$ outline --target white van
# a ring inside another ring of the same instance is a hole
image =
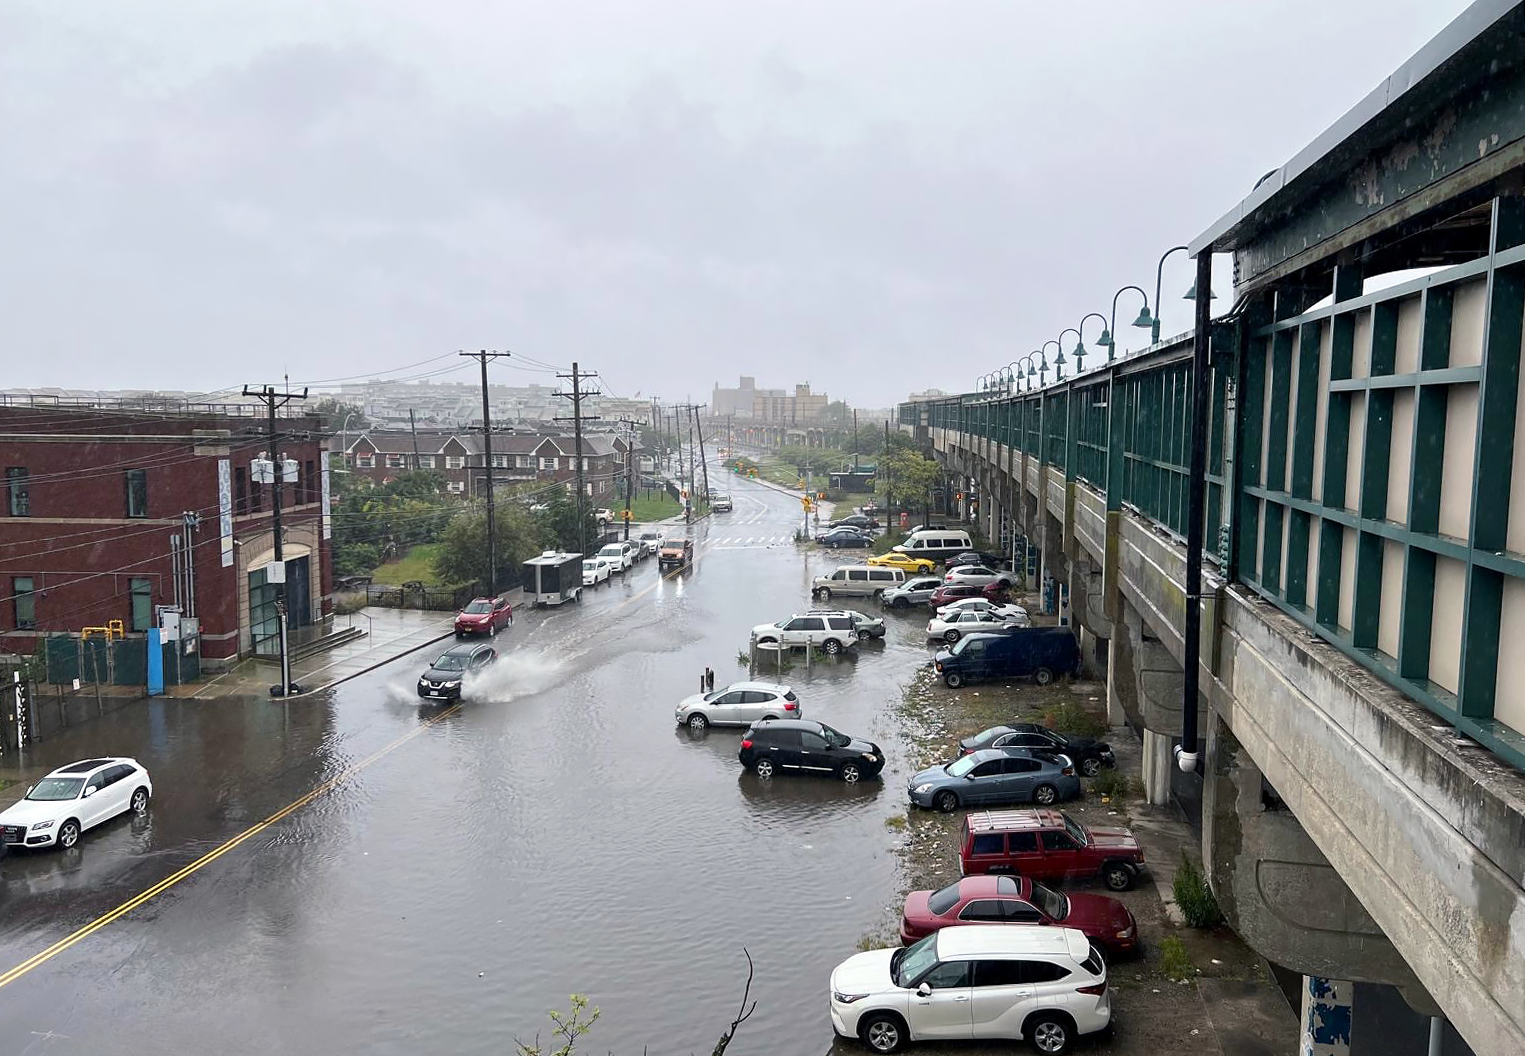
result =
[[[812,596],[824,600],[837,596],[880,597],[885,591],[905,583],[905,573],[902,569],[863,565],[841,567],[828,575],[815,577],[812,584]]]
[[[927,557],[940,562],[961,553],[975,549],[968,531],[954,529],[928,528],[914,531],[900,544],[893,547],[893,551],[917,557]]]

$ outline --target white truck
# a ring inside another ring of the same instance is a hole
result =
[[[557,551],[545,551],[539,556],[525,562],[522,567],[522,588],[533,607],[552,606],[568,601],[579,601],[583,585],[582,564],[584,555]]]

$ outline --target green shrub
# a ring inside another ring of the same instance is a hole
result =
[[[739,650],[736,657],[737,666],[749,667],[751,662],[751,653],[747,650]]]
[[[1108,731],[1104,720],[1070,702],[1064,702],[1045,709],[1042,718],[1043,724],[1051,729],[1079,736],[1100,737]]]
[[[1113,798],[1127,798],[1134,794],[1135,784],[1129,776],[1117,769],[1104,769],[1089,781],[1091,790],[1098,795]]]
[[[365,592],[335,595],[333,602],[333,612],[337,615],[347,615],[355,613],[366,607],[367,601]]]
[[[1197,928],[1211,927],[1221,922],[1223,918],[1213,892],[1203,875],[1183,852],[1182,859],[1173,879],[1173,893],[1175,901],[1188,925]]]
[[[1181,939],[1173,934],[1162,939],[1160,946],[1162,961],[1162,970],[1168,978],[1177,981],[1184,981],[1193,977],[1196,973],[1196,969]]]

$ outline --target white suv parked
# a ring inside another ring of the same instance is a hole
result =
[[[906,948],[875,950],[855,955],[840,964],[831,975],[830,1014],[837,1035],[859,1038],[873,1052],[892,1053],[911,1040],[1028,1039],[1040,1053],[1059,1054],[1069,1050],[1077,1036],[1106,1029],[1111,1012],[1104,959],[1080,931],[1072,928],[989,924],[946,927]]]
[[[852,614],[844,611],[818,610],[803,614],[798,614],[776,623],[760,625],[752,629],[752,640],[756,645],[811,646],[832,654],[856,646],[858,639],[857,628]]]
[[[55,770],[29,788],[23,798],[0,814],[0,841],[9,846],[41,847],[55,845],[67,849],[74,847],[83,831],[124,813],[146,814],[153,787],[147,771],[132,758],[104,757],[75,762]]]
[[[636,545],[628,541],[606,544],[596,556],[610,561],[613,571],[622,573],[634,565],[636,560]]]

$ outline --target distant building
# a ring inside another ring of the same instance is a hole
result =
[[[709,412],[716,417],[734,416],[739,419],[772,424],[791,424],[817,422],[824,419],[830,399],[825,393],[812,393],[809,383],[795,385],[793,395],[782,389],[758,389],[754,377],[741,376],[737,388],[723,388],[716,384],[713,389]]]
[[[268,449],[262,409],[229,405],[230,414],[155,412],[61,404],[52,408],[0,406],[0,633],[0,647],[12,653],[33,653],[42,637],[120,622],[128,637],[143,637],[156,623],[158,606],[177,606],[200,621],[200,653],[208,667],[260,650],[276,633],[275,588],[265,581],[273,556],[273,485],[256,483],[250,462]],[[296,480],[283,485],[283,558],[290,624],[294,629],[315,623],[330,609],[331,578],[323,440],[317,418],[280,417],[277,454],[296,462]]]

